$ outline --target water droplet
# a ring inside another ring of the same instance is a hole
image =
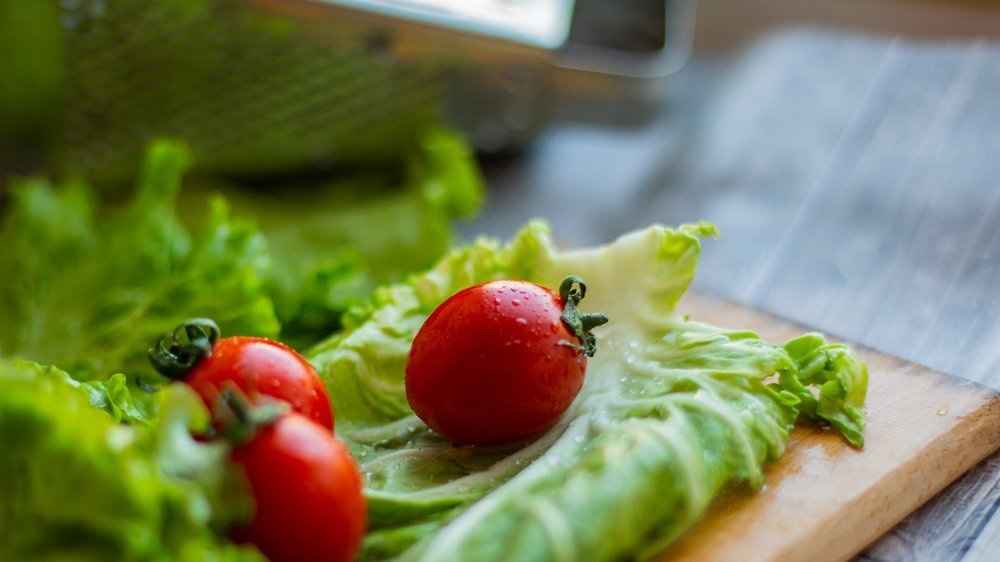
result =
[[[519,318],[516,318],[515,322],[520,325],[527,325],[527,319],[522,317],[517,317]]]
[[[553,321],[550,325],[550,331],[553,333],[557,333],[559,328],[558,322]]]
[[[637,348],[639,345],[638,341],[633,339],[628,344],[629,347],[633,349]]]
[[[520,306],[520,300],[516,299],[513,299],[510,303],[514,306]]]
[[[634,364],[636,359],[634,355],[629,354],[625,356],[625,359],[628,364]]]
[[[497,297],[495,298],[494,299],[494,303],[498,305],[501,304],[502,301],[501,298]]]
[[[359,452],[359,456],[362,457],[366,457],[368,453],[368,451],[366,450],[362,450]]]
[[[619,378],[619,382],[623,383],[626,382],[628,378],[624,376],[623,376]]]
[[[939,409],[937,413],[939,416],[943,416],[948,414],[948,413],[947,409]]]

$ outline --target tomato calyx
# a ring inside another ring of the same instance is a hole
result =
[[[172,333],[166,334],[157,341],[153,348],[149,349],[148,356],[155,369],[163,375],[173,380],[181,380],[192,370],[197,363],[211,355],[214,346],[221,336],[221,332],[217,324],[213,320],[205,318],[195,318],[187,321],[176,327]],[[181,333],[186,337],[182,338]]]
[[[218,405],[213,411],[214,420],[219,428],[218,435],[233,446],[238,446],[248,443],[261,428],[274,424],[277,420],[291,411],[290,406],[285,402],[260,396],[252,402],[235,384],[227,383],[220,393],[218,400]]]
[[[579,277],[571,275],[565,278],[560,285],[559,294],[564,306],[561,316],[562,321],[579,340],[579,344],[565,340],[560,340],[558,344],[576,349],[584,353],[588,357],[593,357],[596,351],[596,337],[591,330],[606,323],[610,320],[605,314],[597,313],[583,313],[578,308],[578,304],[586,296],[586,285]]]

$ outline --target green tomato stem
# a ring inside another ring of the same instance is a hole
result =
[[[210,319],[200,318],[186,321],[178,326],[172,333],[163,335],[148,352],[149,359],[156,370],[163,375],[173,380],[180,380],[186,377],[197,363],[211,355],[212,349],[221,335],[218,325]],[[187,341],[183,341],[180,336],[182,331],[186,337]]]
[[[564,305],[561,320],[579,339],[579,344],[563,340],[558,343],[580,350],[588,357],[593,357],[596,351],[596,336],[592,333],[593,329],[608,322],[608,318],[605,314],[597,313],[583,313],[579,311],[578,304],[586,296],[586,285],[579,277],[571,275],[565,278],[561,283],[559,293]]]

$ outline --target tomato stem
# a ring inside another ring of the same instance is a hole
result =
[[[183,379],[197,363],[210,355],[214,346],[221,334],[218,325],[210,319],[204,318],[199,318],[186,321],[175,328],[173,332],[160,338],[148,353],[149,359],[157,371],[170,379],[177,380]],[[182,331],[188,341],[183,341],[181,337]]]
[[[240,445],[249,442],[260,428],[273,424],[276,420],[290,411],[289,405],[285,402],[264,397],[258,397],[253,403],[234,383],[230,381],[222,388],[217,407],[213,409],[214,420],[219,428],[219,435],[233,445]]]
[[[575,348],[581,351],[588,357],[593,357],[596,351],[596,337],[591,330],[608,322],[608,318],[605,314],[597,313],[581,313],[577,307],[579,303],[586,295],[586,285],[579,277],[571,275],[566,277],[561,283],[559,294],[565,306],[560,318],[572,332],[579,338],[580,344],[573,343],[565,340],[560,341],[559,344]]]

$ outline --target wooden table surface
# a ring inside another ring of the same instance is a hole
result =
[[[766,32],[733,48],[697,54],[677,76],[663,114],[650,125],[631,130],[569,125],[549,129],[524,155],[485,162],[490,195],[485,214],[463,230],[508,236],[530,217],[548,216],[557,239],[567,244],[602,244],[622,232],[654,222],[675,223],[708,219],[717,222],[723,237],[706,243],[695,287],[935,369],[1000,389],[1000,26],[993,38],[927,39],[798,26]],[[920,560],[978,562],[1000,558],[1000,456],[994,454],[861,553],[859,560]]]

